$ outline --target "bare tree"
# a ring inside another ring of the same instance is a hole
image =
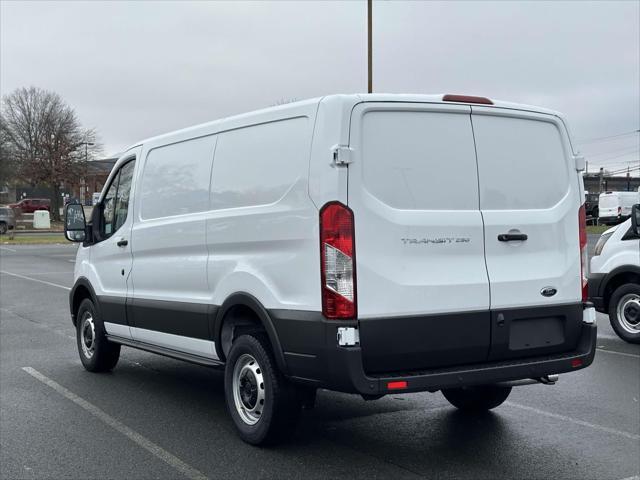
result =
[[[0,122],[0,162],[3,166],[0,170],[7,170],[9,175],[33,185],[48,185],[52,191],[52,212],[54,219],[59,219],[59,209],[61,202],[61,189],[65,183],[76,182],[85,171],[87,158],[91,153],[91,158],[101,150],[94,130],[82,128],[75,112],[57,93],[32,87],[18,89],[2,99]],[[91,146],[86,155],[87,144]]]

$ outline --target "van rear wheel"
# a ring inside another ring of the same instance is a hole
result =
[[[494,385],[483,385],[481,386],[475,386],[447,389],[443,389],[442,393],[449,402],[460,410],[478,412],[490,410],[502,404],[508,397],[511,391],[512,387],[506,387]]]
[[[630,283],[619,286],[612,294],[609,302],[609,316],[612,327],[619,337],[630,343],[640,343],[640,285],[633,283]]]
[[[251,333],[240,336],[233,342],[227,360],[225,370],[225,395],[227,407],[242,440],[252,445],[271,444],[284,440],[292,435],[297,423],[301,408],[300,398],[295,388],[282,374],[278,369],[268,340],[263,333]]]

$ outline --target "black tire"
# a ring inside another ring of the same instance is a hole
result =
[[[494,385],[483,385],[481,386],[475,386],[447,389],[442,390],[444,397],[454,406],[463,411],[477,412],[486,411],[495,408],[500,405],[506,400],[510,393],[512,388]]]
[[[3,222],[0,222],[0,234],[6,234],[8,230],[7,224]]]
[[[225,370],[225,395],[227,407],[241,439],[251,445],[264,445],[277,443],[288,438],[293,434],[300,414],[301,404],[296,389],[279,371],[268,340],[263,333],[251,333],[240,336],[233,342],[227,360]],[[259,405],[263,405],[261,409],[249,414],[250,408],[244,409],[236,406],[236,401],[247,407],[257,409]],[[242,387],[237,389],[237,400],[234,395],[234,376],[238,376],[237,385]],[[249,418],[256,422],[252,425],[240,415],[259,418]],[[258,376],[251,372],[251,368],[256,369]],[[247,371],[242,382],[243,377],[241,374],[243,370]],[[261,398],[264,403],[259,403]],[[252,359],[257,363],[251,363]]]
[[[77,312],[76,321],[76,337],[79,354],[82,363],[86,370],[93,372],[104,372],[111,371],[116,365],[119,360],[121,345],[107,341],[104,325],[93,303],[90,299],[84,299],[80,304]],[[93,333],[91,333],[91,322],[93,325]]]
[[[640,308],[637,301],[640,297],[640,285],[633,283],[628,283],[620,286],[614,291],[609,300],[609,317],[611,325],[618,336],[627,342],[636,344],[640,343]],[[634,327],[635,325],[638,330],[634,333]],[[624,316],[624,320],[621,316]]]

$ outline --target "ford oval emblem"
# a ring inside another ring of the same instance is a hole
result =
[[[554,296],[557,292],[557,289],[556,289],[552,287],[546,287],[541,290],[541,295],[545,296],[546,297],[550,297]]]

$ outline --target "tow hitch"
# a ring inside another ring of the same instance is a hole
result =
[[[540,383],[546,385],[553,385],[559,380],[559,375],[548,375],[536,378],[524,379],[497,383],[497,385],[507,387],[522,386]]]

